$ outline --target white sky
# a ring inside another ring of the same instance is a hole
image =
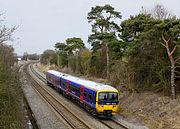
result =
[[[142,6],[146,9],[151,9],[157,4],[161,4],[165,6],[168,10],[180,18],[180,0],[0,0],[0,12],[5,12],[6,22],[7,26],[20,25],[20,26],[14,35],[15,39],[12,45],[13,45],[17,54],[21,55],[25,52],[31,53],[36,53],[40,54],[47,49],[54,49],[55,42],[64,42],[67,38],[74,37],[81,37],[88,48],[90,46],[87,42],[88,35],[91,33],[91,26],[88,22],[87,17],[87,13],[90,12],[91,8],[97,5],[102,5],[109,4],[114,7],[116,11],[121,11],[123,20],[129,18],[130,15],[138,14]]]

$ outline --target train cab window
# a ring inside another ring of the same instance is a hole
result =
[[[101,92],[103,93],[99,93],[99,100],[103,101],[107,101],[108,99],[108,94],[105,92]]]
[[[115,93],[111,92],[113,93],[109,93],[109,99],[110,101],[114,101],[114,102],[118,101],[118,95],[119,94]]]
[[[100,92],[99,95],[99,102],[118,102],[118,93],[114,92]]]

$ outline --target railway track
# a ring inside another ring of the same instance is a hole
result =
[[[128,129],[130,128],[125,125],[113,119],[108,119],[104,120],[100,119],[97,119],[98,121],[110,129]],[[38,78],[39,79],[43,82],[46,83],[46,79],[32,68],[32,65],[30,66],[32,71]]]
[[[78,128],[83,129],[91,129],[91,128],[85,121],[81,119],[72,112],[65,106],[60,102],[48,91],[42,86],[44,85],[40,85],[35,78],[32,77],[32,73],[28,72],[28,66],[30,66],[29,69],[31,69],[33,71],[31,63],[30,65],[26,65],[25,70],[26,75],[28,79],[31,83],[33,87],[43,98],[49,105],[51,105],[52,108],[66,121],[71,128],[76,129]]]
[[[124,126],[121,122],[120,124],[119,122],[112,119],[108,119],[106,120],[99,120],[102,124],[106,125],[108,128],[113,129],[129,129],[125,124]]]

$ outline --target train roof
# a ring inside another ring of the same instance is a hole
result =
[[[66,75],[62,73],[54,70],[49,70],[46,72],[54,75],[58,77],[60,77],[64,75]]]
[[[47,71],[47,72],[52,74],[58,77],[61,77],[62,78],[78,84],[81,85],[82,85],[90,89],[98,91],[96,90],[116,90],[115,88],[109,85],[104,84],[95,82],[81,78],[73,76],[66,74],[53,70],[51,70]]]

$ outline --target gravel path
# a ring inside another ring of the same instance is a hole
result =
[[[21,77],[22,88],[24,92],[26,98],[30,106],[34,116],[37,122],[38,127],[41,129],[68,129],[69,127],[65,124],[63,120],[58,117],[55,113],[43,100],[37,93],[30,85],[26,79],[24,74],[21,69],[20,71]]]

